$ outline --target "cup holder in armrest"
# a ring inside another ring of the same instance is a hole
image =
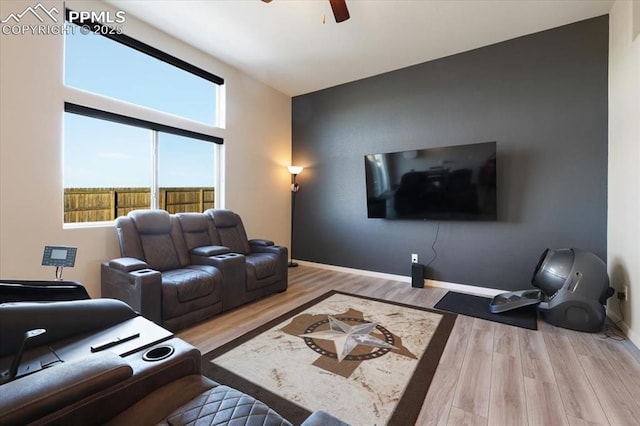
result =
[[[152,273],[157,271],[147,268],[144,269],[141,269],[130,272],[132,273],[130,274],[141,275]]]
[[[167,358],[173,354],[175,350],[173,346],[165,345],[161,345],[150,349],[143,353],[142,358],[146,361],[158,361]]]
[[[226,253],[213,256],[215,258],[219,259],[223,259],[237,257],[241,256],[240,254],[231,252],[233,253]]]

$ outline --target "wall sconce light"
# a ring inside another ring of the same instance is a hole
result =
[[[296,195],[300,187],[296,180],[297,175],[303,171],[303,167],[299,166],[288,166],[288,169],[292,176],[291,192],[292,196],[291,203],[291,233],[290,256],[290,260],[288,264],[289,267],[296,267],[299,265],[293,261],[293,249],[294,231],[295,203]]]

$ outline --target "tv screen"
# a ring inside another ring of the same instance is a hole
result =
[[[482,143],[411,150],[397,152],[365,155],[365,164],[368,218],[392,219],[475,220],[497,220],[496,161],[496,142]]]

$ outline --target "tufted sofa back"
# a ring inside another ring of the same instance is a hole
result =
[[[178,213],[176,216],[180,224],[185,242],[188,250],[199,247],[210,246],[217,246],[222,245],[218,234],[212,220],[208,216],[201,213]]]
[[[239,215],[229,210],[221,209],[210,209],[204,212],[211,217],[220,238],[221,245],[227,247],[233,252],[248,255],[251,250],[246,232],[241,219]]]
[[[118,218],[115,223],[122,256],[136,258],[144,261],[152,268],[161,272],[173,269],[177,269],[190,263],[188,251],[177,219],[163,210],[136,210],[130,212],[127,216]]]

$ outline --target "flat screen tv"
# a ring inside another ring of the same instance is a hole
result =
[[[481,143],[420,149],[397,152],[365,155],[365,165],[368,217],[390,219],[489,221],[497,220],[496,155],[496,142]]]

